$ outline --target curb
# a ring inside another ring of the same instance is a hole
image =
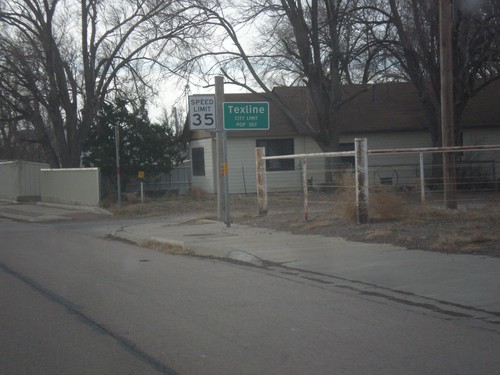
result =
[[[131,242],[139,246],[148,241],[153,241],[162,244],[181,247],[183,249],[189,249],[196,255],[203,257],[213,257],[223,259],[228,259],[261,267],[265,264],[265,261],[250,253],[242,250],[234,249],[225,249],[215,248],[212,246],[199,246],[192,247],[184,241],[165,238],[163,237],[141,237],[122,230],[118,230],[111,234],[111,237],[120,239]]]
[[[65,209],[70,210],[75,210],[86,211],[96,213],[98,214],[113,215],[111,212],[103,208],[96,206],[87,206],[73,205],[56,203],[42,202],[37,202],[36,204],[40,206]]]

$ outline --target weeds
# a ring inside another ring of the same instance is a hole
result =
[[[409,195],[384,186],[370,191],[369,200],[369,225],[356,225],[355,190],[347,179],[343,181],[345,188],[337,188],[334,192],[312,191],[309,195],[309,220],[304,222],[303,201],[298,193],[282,194],[269,194],[269,215],[262,217],[257,216],[256,194],[231,195],[231,214],[233,222],[255,226],[259,226],[297,233],[306,233],[342,237],[350,240],[396,244],[409,248],[460,253],[486,254],[500,257],[500,207],[497,202],[497,195],[493,196],[487,204],[466,209],[451,210],[433,206],[433,202],[424,205],[409,199]],[[140,204],[124,203],[122,207],[113,208],[113,214],[124,216],[152,216],[193,214],[193,217],[217,220],[217,200],[215,195],[209,194],[200,189],[193,189],[189,194],[172,197],[163,197]],[[145,247],[164,247],[153,243]]]
[[[173,254],[178,254],[182,255],[191,254],[192,252],[191,250],[182,246],[170,244],[152,240],[145,240],[140,243],[139,246],[157,251],[164,253]]]
[[[208,195],[202,188],[198,187],[191,187],[188,191],[187,195],[192,199],[197,201],[206,200],[208,196]]]
[[[373,219],[374,218],[385,221],[391,221],[398,220],[405,216],[405,208],[403,200],[400,195],[392,191],[386,190],[380,190],[373,192],[370,196],[369,201],[369,205],[370,215],[373,215]]]

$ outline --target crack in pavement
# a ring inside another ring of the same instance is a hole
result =
[[[23,282],[37,292],[51,301],[66,308],[69,313],[75,315],[81,322],[100,333],[108,336],[115,340],[119,345],[132,355],[156,370],[166,375],[178,375],[177,372],[139,348],[135,343],[120,335],[114,332],[81,311],[82,306],[76,305],[62,296],[49,290],[35,280],[8,267],[4,264],[0,262],[0,270],[14,277]]]

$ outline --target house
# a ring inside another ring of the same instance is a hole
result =
[[[353,150],[355,138],[367,138],[369,150],[380,149],[433,147],[428,127],[428,121],[413,85],[409,83],[386,83],[366,86],[356,85],[344,86],[346,97],[353,97],[341,109],[339,116],[340,150]],[[317,118],[305,87],[279,87],[274,90],[293,112],[295,116],[303,126],[295,126],[275,102],[269,102],[270,129],[257,131],[245,130],[227,132],[229,192],[234,193],[254,193],[256,189],[255,147],[266,147],[266,155],[280,155],[314,153],[323,152],[313,138],[313,132],[317,127]],[[463,145],[500,144],[500,81],[487,87],[470,101],[463,116],[462,127]],[[190,145],[192,165],[192,185],[211,193],[216,192],[217,173],[215,133],[196,131],[190,134]],[[374,157],[370,163],[375,166],[373,172],[380,181],[394,178],[393,173],[398,174],[399,184],[404,180],[409,183],[418,177],[418,154],[404,154],[397,157]],[[289,190],[292,186],[300,186],[301,176],[298,160],[267,161],[267,180],[271,191]],[[254,94],[225,94],[225,102],[254,102],[263,101],[262,96]],[[316,185],[324,182],[324,159],[307,174]],[[500,159],[496,153],[496,170],[500,170]],[[349,160],[338,160],[340,164]],[[429,154],[426,163],[430,165]]]

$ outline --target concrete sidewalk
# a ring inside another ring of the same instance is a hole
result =
[[[272,263],[282,265],[289,269],[307,271],[314,274],[352,281],[405,294],[418,296],[434,300],[490,312],[496,321],[500,322],[500,259],[481,256],[447,254],[408,249],[387,245],[352,242],[337,238],[312,235],[298,235],[266,229],[233,224],[228,228],[221,222],[205,220],[196,220],[187,222],[167,223],[159,222],[126,226],[112,235],[138,243],[149,240],[186,247],[200,255],[230,258],[259,265]]]
[[[44,222],[53,221],[70,220],[76,215],[84,213],[88,213],[102,215],[112,215],[107,211],[98,207],[75,206],[45,203],[17,203],[5,201],[0,201],[0,217],[3,217],[15,220],[31,222]]]

